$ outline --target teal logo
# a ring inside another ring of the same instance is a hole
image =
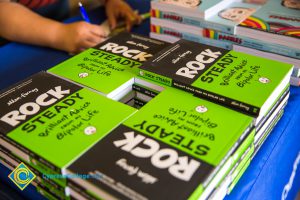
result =
[[[12,182],[22,190],[24,190],[36,177],[36,176],[24,163],[20,163],[9,175],[8,177],[12,180]]]

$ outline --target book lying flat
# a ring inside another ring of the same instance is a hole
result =
[[[151,8],[155,10],[164,10],[162,11],[177,13],[183,15],[183,16],[192,17],[196,19],[206,19],[208,18],[229,4],[233,2],[233,0],[155,0],[151,1]]]
[[[167,36],[175,37],[178,39],[174,41],[176,41],[180,39],[183,39],[196,42],[198,43],[210,45],[215,46],[226,49],[232,49],[232,45],[231,43],[227,41],[215,40],[203,36],[204,32],[205,31],[201,28],[195,27],[188,25],[183,25],[175,22],[171,22],[165,23],[165,20],[160,19],[156,18],[151,18],[151,34],[155,33],[159,36],[154,38],[156,38],[164,41],[173,43],[174,42],[172,39],[166,38],[164,37]],[[150,36],[153,37],[153,35]]]
[[[126,88],[131,86],[141,64],[150,58],[156,53],[168,45],[167,43],[135,34],[126,33],[124,32],[119,34],[92,48],[90,48],[83,52],[67,60],[48,70],[52,74],[71,80],[76,83],[95,90],[100,93],[110,98],[115,99],[116,96]]]
[[[0,95],[0,145],[9,150],[25,162],[29,164],[45,174],[63,174],[65,168],[75,160],[95,143],[107,134],[124,120],[137,111],[136,109],[116,101],[107,98],[75,84],[71,83],[45,72],[41,72],[3,91]],[[60,185],[65,186],[65,179],[57,179]]]
[[[140,75],[143,77],[196,94],[198,96],[242,112],[256,117],[265,115],[274,104],[284,89],[289,85],[289,81],[292,70],[292,65],[246,54],[234,51],[230,51],[215,47],[184,40],[180,40],[157,54],[158,55],[142,65]]]
[[[300,4],[298,0],[293,1],[285,0],[282,1],[278,0],[268,0],[268,2],[259,10],[242,22],[237,28],[236,33],[237,35],[246,36],[252,38],[258,38],[268,42],[286,46],[293,48],[300,49]]]
[[[169,12],[164,10],[160,10],[154,9],[156,7],[152,5],[151,16],[153,18],[162,20],[167,24],[171,22],[177,23],[179,27],[183,27],[186,25],[197,28],[206,28],[211,29],[222,32],[232,34],[236,34],[236,26],[239,24],[261,7],[256,5],[242,2],[233,2],[223,7],[219,10],[214,10],[213,15],[206,19],[202,19],[198,17],[200,16],[191,17],[188,15],[184,15],[180,13],[180,11],[173,12]],[[213,2],[212,0],[207,2]],[[156,3],[151,3],[154,4]],[[152,25],[152,20],[151,23]]]
[[[160,93],[143,107],[135,114],[101,140],[66,169],[71,174],[84,174],[97,175],[101,178],[83,180],[79,179],[71,179],[70,183],[82,187],[86,194],[92,194],[98,198],[111,199],[198,199],[202,194],[210,195],[203,192],[213,179],[215,184],[220,180],[215,177],[221,171],[220,177],[233,165],[233,161],[242,152],[237,152],[238,147],[245,138],[252,143],[254,137],[253,124],[253,118],[211,102],[197,98],[183,91],[168,88]],[[162,189],[169,192],[156,192]]]
[[[66,199],[65,195],[64,197],[57,196],[54,192],[53,194],[53,188],[51,191],[50,189],[46,187],[42,184],[39,182],[35,180],[40,179],[42,179],[38,176],[37,175],[37,179],[33,180],[30,184],[31,185],[33,185],[38,193],[39,193],[44,197],[47,199],[52,200],[62,200]],[[13,171],[19,164],[18,162],[16,165],[15,161],[13,165],[13,163],[5,159],[1,158],[0,159],[0,164],[1,164],[7,168],[11,171]],[[31,171],[33,170],[31,169],[30,169]]]
[[[203,36],[209,38],[216,40],[223,41],[227,41],[231,43],[231,44],[235,44],[250,48],[277,54],[293,58],[300,59],[300,49],[288,47],[287,45],[278,44],[273,42],[269,42],[267,39],[263,40],[259,37],[249,37],[238,35],[229,34],[211,29],[203,29]]]
[[[65,187],[62,187],[56,183],[51,179],[44,178],[42,178],[46,176],[44,175],[40,172],[34,168],[28,165],[26,166],[36,175],[36,179],[33,180],[40,186],[49,191],[47,192],[57,199],[62,199],[62,200],[66,198],[65,189]],[[9,167],[12,171],[23,161],[15,156],[12,152],[0,145],[0,162],[1,160],[6,163],[5,166]]]

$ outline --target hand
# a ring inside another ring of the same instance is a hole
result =
[[[57,42],[55,42],[54,47],[68,52],[71,53],[77,53],[94,46],[103,41],[104,41],[107,36],[105,32],[99,25],[95,25],[87,23],[88,22],[77,22],[69,24],[62,24],[61,28],[59,29],[58,38]]]
[[[141,23],[141,18],[138,14],[134,12],[128,4],[122,0],[106,0],[106,13],[110,26],[111,30],[112,29],[116,28],[117,24],[117,20],[121,19],[125,20],[126,24],[126,30],[129,31],[130,31],[133,25],[139,23]]]

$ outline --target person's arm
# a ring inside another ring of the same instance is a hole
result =
[[[87,48],[95,45],[103,41],[106,36],[100,26],[87,23],[82,21],[69,24],[64,24],[41,16],[19,4],[3,0],[0,0],[0,37],[2,37],[12,41],[20,42],[50,47],[61,50],[73,53],[79,52]]]

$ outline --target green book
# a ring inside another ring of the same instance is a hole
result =
[[[222,183],[215,189],[213,193],[210,197],[210,199],[216,199],[216,200],[220,199],[224,199],[227,194],[230,193],[229,188],[235,180],[238,175],[243,171],[244,166],[250,163],[251,159],[250,159],[253,154],[254,150],[254,146],[255,145],[251,144],[240,159],[238,163],[234,166],[230,172],[226,177]]]
[[[45,174],[64,174],[65,168],[69,165],[98,141],[121,123],[138,110],[116,101],[107,98],[77,85],[54,76],[45,72],[41,72],[19,83],[4,91],[0,95],[0,144],[12,152],[24,161]],[[61,178],[57,180],[58,184],[65,186],[65,179]]]
[[[92,194],[98,198],[109,199],[198,199],[203,194],[204,190],[220,171],[226,172],[233,163],[227,161],[236,153],[241,142],[251,134],[251,142],[254,138],[253,123],[253,118],[214,103],[192,96],[185,92],[173,88],[169,88],[161,92],[132,116],[97,143],[71,165],[67,168],[68,174],[88,174],[100,177],[86,180],[80,179],[70,179],[69,182],[80,187],[88,194]],[[111,152],[108,154],[99,154],[99,152]],[[166,192],[159,192],[163,188]],[[211,194],[207,191],[206,195]]]
[[[139,67],[156,53],[166,47],[168,43],[138,35],[124,32],[107,40],[93,48],[91,48],[67,60],[48,70],[52,74],[68,79],[83,86],[93,89],[107,97],[119,100],[118,94],[123,91],[128,92],[131,90],[131,86],[134,82],[134,78],[139,72]]]
[[[209,100],[255,117],[265,116],[268,111],[276,101],[284,89],[288,87],[290,76],[292,72],[292,66],[288,64],[238,52],[215,47],[184,40],[181,40],[166,48],[160,52],[141,67],[140,75],[149,79],[190,92],[202,98]]]
[[[65,192],[65,188],[60,186],[55,183],[50,179],[47,179],[43,178],[43,174],[41,173],[37,170],[29,166],[27,166],[36,176],[32,183],[35,187],[41,186],[42,187],[46,190],[53,196],[57,199],[68,199],[66,196]],[[1,165],[2,164],[8,168],[12,171],[23,161],[19,159],[15,156],[8,150],[1,146],[0,147],[0,162],[2,161]]]

